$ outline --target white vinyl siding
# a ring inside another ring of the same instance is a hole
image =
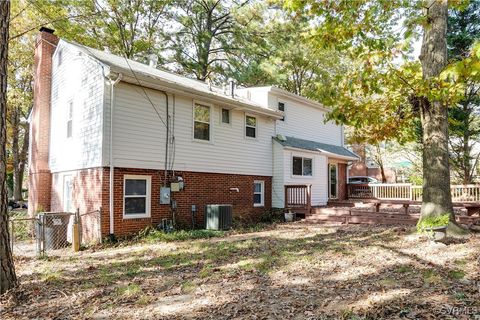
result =
[[[52,82],[50,144],[49,164],[51,172],[56,172],[102,166],[102,146],[103,106],[104,82],[100,65],[93,60],[85,56],[79,56],[77,50],[67,43],[60,40],[56,52],[53,57],[53,61],[58,61],[58,54],[62,51],[62,64],[53,63],[52,70]],[[82,81],[86,73],[88,76],[86,82]]]
[[[170,94],[169,102],[170,119],[173,119],[173,112],[175,108],[175,126],[170,128],[175,137],[175,146],[174,169],[183,171],[208,172],[272,176],[272,137],[274,133],[274,120],[266,117],[256,116],[257,122],[257,139],[245,139],[245,112],[234,109],[230,110],[230,125],[221,125],[221,112],[222,106],[213,105],[210,110],[211,128],[211,139],[209,143],[199,143],[193,139],[193,99],[185,96],[176,95],[174,100]],[[157,115],[140,87],[121,82],[115,86],[114,135],[113,151],[114,163],[116,167],[155,169],[164,169],[165,145],[166,128]],[[161,92],[149,89],[145,89],[161,117],[166,120],[165,96]],[[109,139],[104,139],[104,149],[108,150]],[[107,124],[104,129],[107,136],[109,128]],[[106,164],[109,158],[104,158]],[[110,105],[107,100],[106,106]]]
[[[278,143],[274,141],[273,153],[274,151],[274,174],[272,180],[272,207],[284,208],[284,185],[297,185],[308,184],[312,185],[311,195],[313,206],[325,205],[328,200],[328,170],[327,157],[313,152],[304,152],[295,150],[285,149]],[[312,159],[312,176],[297,176],[292,174],[293,157]]]
[[[342,145],[343,141],[342,134],[343,136],[342,127],[330,122],[324,123],[325,112],[312,106],[302,104],[296,101],[282,98],[285,105],[285,121],[277,121],[277,133],[302,139],[330,144],[337,145]]]

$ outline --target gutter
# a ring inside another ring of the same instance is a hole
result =
[[[359,158],[348,156],[340,155],[330,152],[325,151],[321,149],[314,149],[316,150],[311,149],[307,149],[297,148],[289,146],[283,146],[283,148],[287,150],[291,150],[301,152],[313,153],[317,154],[319,153],[327,156],[331,158],[339,159],[344,160],[355,161],[359,159]]]

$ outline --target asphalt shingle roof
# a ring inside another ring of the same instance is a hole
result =
[[[344,147],[328,144],[307,140],[297,138],[293,137],[287,136],[285,141],[281,140],[274,136],[275,141],[286,147],[298,148],[299,149],[314,151],[322,151],[334,154],[341,156],[346,157],[358,158],[358,156]]]
[[[164,70],[158,68],[154,68],[148,65],[103,51],[61,39],[65,42],[81,51],[87,55],[92,57],[104,64],[119,70],[128,75],[144,75],[164,82],[173,85],[183,88],[184,90],[199,93],[207,94],[213,97],[229,100],[234,103],[241,103],[250,107],[254,110],[263,111],[278,118],[282,118],[282,113],[237,95],[233,97],[227,94],[224,94],[223,89],[198,80],[192,79]]]

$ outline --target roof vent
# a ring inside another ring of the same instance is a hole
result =
[[[155,68],[157,67],[158,59],[157,55],[153,54],[150,54],[148,57],[149,65],[150,67]]]
[[[285,141],[287,140],[285,136],[281,134],[277,134],[276,138],[280,141]]]

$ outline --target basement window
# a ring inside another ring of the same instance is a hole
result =
[[[151,189],[151,176],[131,175],[124,175],[124,213],[123,215],[124,219],[137,218],[146,218],[150,217]]]
[[[313,160],[310,158],[297,157],[293,157],[293,162],[292,171],[293,175],[300,176],[312,176],[313,170],[312,171],[312,166]]]
[[[254,181],[254,207],[263,207],[264,205],[264,193],[265,195],[264,188],[264,181]]]

